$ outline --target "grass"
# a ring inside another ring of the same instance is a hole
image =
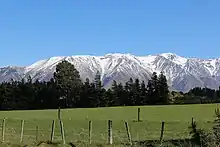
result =
[[[121,107],[103,108],[81,109],[69,109],[61,110],[61,115],[64,125],[65,130],[66,142],[73,142],[79,144],[84,144],[88,143],[88,124],[89,120],[92,120],[92,142],[96,144],[103,144],[107,143],[107,120],[113,120],[113,141],[115,144],[126,143],[128,139],[126,134],[124,121],[128,121],[130,127],[131,135],[133,140],[158,140],[160,136],[161,122],[165,121],[164,139],[189,138],[189,133],[188,126],[190,125],[192,116],[199,123],[199,127],[207,129],[212,125],[211,123],[214,118],[214,109],[216,108],[216,104],[207,104],[205,105],[180,105],[158,106],[145,106],[141,107],[141,122],[136,122],[137,118],[137,107]],[[0,111],[0,119],[6,118],[6,126],[5,141],[12,143],[19,143],[20,139],[21,121],[23,119],[25,120],[24,129],[24,143],[31,144],[36,140],[36,126],[39,125],[39,141],[49,140],[51,130],[52,120],[56,120],[55,136],[54,141],[61,141],[61,137],[60,133],[59,124],[57,120],[57,110],[39,110],[37,111]]]

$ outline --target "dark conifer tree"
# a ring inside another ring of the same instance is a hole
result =
[[[139,79],[135,79],[135,82],[133,88],[132,86],[133,95],[134,93],[133,105],[141,105],[141,101],[140,97],[141,89]]]
[[[80,100],[77,102],[79,107],[86,108],[92,107],[91,106],[91,102],[92,100],[90,96],[91,95],[91,91],[89,78],[86,78],[86,80],[82,86],[81,88],[80,95]]]
[[[105,105],[111,107],[109,106],[114,106],[115,103],[115,99],[112,89],[108,89],[105,93],[106,103]]]
[[[147,95],[147,91],[146,86],[144,81],[142,81],[140,91],[140,101],[141,105],[146,105],[148,102]]]
[[[70,62],[63,60],[65,61],[60,62],[56,67],[56,72],[54,73],[54,77],[56,85],[57,85],[57,89],[59,92],[59,98],[64,99],[66,103],[66,107],[72,107],[75,105],[75,101],[78,99],[79,91],[80,87],[81,89],[81,81],[79,73],[75,68],[73,64],[69,63]]]
[[[98,73],[96,73],[94,81],[95,81],[95,86],[96,96],[95,96],[97,100],[97,106],[102,107],[104,107],[105,106],[107,102],[105,101],[107,100],[105,96],[105,89],[103,87],[101,80],[101,75],[99,71],[96,72]]]
[[[124,96],[124,88],[122,84],[123,83],[119,83],[117,87],[117,99],[116,103],[118,103],[115,105],[120,106],[124,106],[126,102],[126,100]]]
[[[111,101],[112,106],[118,106],[118,101],[119,103],[120,99],[118,96],[118,85],[116,81],[114,80],[113,79],[112,87],[111,87],[113,98]]]
[[[134,105],[135,101],[134,92],[134,86],[135,88],[133,80],[131,77],[128,82],[128,105],[130,106]]]
[[[148,94],[149,104],[158,104],[159,102],[159,96],[158,83],[158,79],[156,71],[155,73],[154,71],[151,78],[148,82],[147,89]]]
[[[159,98],[159,103],[164,104],[168,104],[169,102],[169,88],[168,86],[166,76],[162,73],[164,72],[161,72],[158,79],[158,84]]]
[[[147,101],[150,105],[155,104],[154,99],[154,89],[153,85],[152,80],[149,80],[147,86],[147,99],[148,97]]]
[[[124,98],[123,102],[124,100],[124,105],[127,106],[131,103],[129,102],[130,100],[129,95],[130,97],[130,89],[129,82],[126,82],[124,88]]]
[[[103,88],[101,80],[101,75],[99,71],[98,70],[95,76],[95,86],[97,90],[101,90],[102,86]]]
[[[98,107],[98,100],[95,98],[97,98],[95,85],[92,81],[92,83],[90,83],[90,85],[89,89],[90,87],[89,92],[90,106],[90,107],[94,108],[92,107]]]

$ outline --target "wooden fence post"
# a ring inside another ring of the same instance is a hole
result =
[[[21,120],[21,131],[20,138],[20,142],[21,144],[23,140],[24,128],[24,120]]]
[[[140,122],[140,108],[138,108],[137,116],[138,115],[137,117],[139,119],[136,121]]]
[[[39,138],[38,139],[39,132],[39,128],[40,127],[36,126],[36,142],[40,141],[38,140]]]
[[[89,143],[91,146],[92,142],[92,121],[90,119],[89,124]]]
[[[65,137],[63,123],[61,119],[60,122],[61,132],[63,144],[65,144]]]
[[[55,124],[55,120],[53,120],[52,122],[51,135],[51,139],[50,137],[51,142],[53,142],[54,136]]]
[[[128,122],[125,122],[125,125],[128,139],[130,145],[132,146],[132,141],[130,132]]]
[[[138,142],[140,142],[139,133],[138,131],[137,133],[136,136],[137,134],[136,138]]]
[[[6,141],[5,140],[5,119],[4,117],[2,124],[2,142]]]
[[[113,135],[112,130],[112,120],[108,120],[108,144],[112,145],[113,143],[113,138],[112,133]]]
[[[160,143],[162,143],[164,131],[164,121],[162,121],[161,132],[160,139]]]

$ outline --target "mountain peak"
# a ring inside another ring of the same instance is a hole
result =
[[[159,55],[171,60],[175,59],[176,58],[181,58],[179,57],[183,58],[185,57],[182,57],[176,54],[172,53],[163,53],[159,54]]]
[[[127,56],[135,56],[129,53],[109,53],[104,55],[105,56],[114,56],[118,57]]]
[[[163,53],[158,56],[162,56],[171,61],[179,65],[184,66],[186,64],[187,60],[187,58],[183,57],[180,56],[173,53]]]
[[[158,54],[165,57],[172,56],[178,56],[174,53],[173,53],[167,52],[169,53],[164,53]]]

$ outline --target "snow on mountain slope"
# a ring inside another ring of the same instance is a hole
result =
[[[103,56],[83,56],[69,56],[51,57],[51,58],[39,61],[29,66],[25,67],[6,67],[0,68],[0,82],[7,81],[11,80],[12,77],[15,80],[20,80],[24,77],[31,76],[35,80],[37,79],[41,81],[48,80],[53,77],[53,73],[55,70],[57,64],[63,60],[66,60],[75,65],[76,68],[80,73],[82,80],[89,78],[92,82],[98,70],[101,74],[101,78],[105,87],[108,88],[111,86],[113,80],[124,83],[129,80],[130,77],[134,78],[138,78],[147,82],[151,75],[154,71],[159,74],[162,70],[166,76],[168,80],[168,84],[172,87],[170,88],[181,91],[187,91],[192,88],[198,86],[203,87],[207,87],[215,89],[220,86],[220,59],[213,59],[205,60],[193,58],[186,58],[170,53],[164,53],[156,55],[140,56],[136,56],[129,54],[123,54],[116,53],[112,54],[107,54]]]
[[[187,59],[183,57],[179,56],[175,54],[169,53],[163,53],[159,55],[162,56],[171,61],[183,67],[185,65],[187,61]]]
[[[9,81],[13,80],[11,79],[16,80],[21,80],[24,75],[24,70],[25,68],[23,67],[10,66],[6,67],[0,68],[0,82]]]
[[[116,80],[116,81],[124,83],[129,80],[130,77],[134,78],[138,78],[147,82],[150,77],[151,73],[144,65],[139,59],[132,55],[128,54],[108,54],[103,57],[100,58],[100,63],[106,63],[101,67],[104,67],[104,71],[102,71],[102,79],[104,84],[107,88],[111,86],[111,84],[112,80]]]

